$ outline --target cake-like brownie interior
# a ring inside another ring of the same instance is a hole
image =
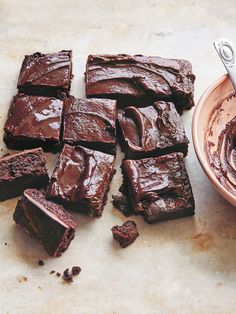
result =
[[[50,182],[47,194],[48,198],[63,204],[71,209],[76,210],[95,217],[100,217],[102,213],[106,201],[110,183],[114,173],[114,166],[115,158],[114,156],[80,146],[74,147],[65,144],[63,150],[59,158]]]
[[[87,97],[94,97],[111,98],[119,100],[119,106],[127,106],[133,103],[136,105],[145,105],[157,100],[173,101],[178,111],[181,112],[185,109],[190,109],[194,104],[193,96],[194,90],[194,83],[195,77],[192,72],[192,67],[189,61],[177,59],[168,59],[157,57],[147,57],[140,55],[131,56],[131,55],[122,54],[120,55],[89,55],[87,60],[86,73],[86,91]]]
[[[181,122],[180,116],[177,112],[173,103],[160,101],[161,102],[156,102],[151,106],[138,108],[132,107],[128,107],[123,111],[118,114],[118,135],[120,144],[122,149],[125,153],[125,157],[129,159],[137,159],[146,157],[157,156],[174,152],[181,152],[186,156],[188,149],[188,140],[185,134],[184,128]]]
[[[31,55],[26,55],[22,64],[18,80],[17,86],[19,91],[30,95],[46,96],[55,97],[61,97],[60,92],[68,94],[70,90],[71,83],[72,77],[72,50],[64,50],[57,53],[44,54],[37,52]]]
[[[128,246],[134,242],[139,235],[137,228],[137,226],[135,222],[131,220],[128,220],[125,222],[120,226],[117,225],[112,227],[111,231],[115,240],[118,241],[121,247],[124,248]]]
[[[116,134],[116,100],[98,99],[77,99],[71,96],[65,100],[64,107],[64,122],[63,141],[71,145],[81,145],[90,148],[108,153],[115,154]]]
[[[9,110],[7,119],[4,128],[4,140],[8,148],[13,149],[18,149],[38,147],[40,146],[47,150],[55,151],[58,148],[60,140],[60,131],[62,120],[63,101],[52,97],[30,96],[20,93],[15,96],[12,101]]]
[[[182,153],[173,153],[155,158],[147,158],[139,160],[124,160],[122,164],[123,176],[128,198],[135,214],[141,214],[148,223],[152,223],[168,219],[173,219],[193,215],[194,213],[194,200],[190,183],[185,167]]]
[[[57,257],[66,250],[75,236],[76,222],[68,212],[64,210],[63,206],[59,205],[47,200],[45,194],[35,189],[29,189],[24,191],[23,195],[17,204],[13,217],[16,223],[21,225],[21,226],[29,235],[37,238],[43,245],[48,254]]]
[[[28,188],[42,188],[47,186],[49,180],[46,165],[46,160],[44,156],[41,147],[36,149],[28,150],[15,154],[7,155],[1,158],[0,159],[0,201],[15,197],[22,194],[23,191]]]

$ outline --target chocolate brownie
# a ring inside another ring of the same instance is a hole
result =
[[[37,52],[31,55],[26,55],[23,62],[20,72],[17,86],[19,91],[31,95],[61,97],[61,93],[69,94],[71,84],[72,76],[72,50],[63,50],[57,53],[44,54]]]
[[[37,238],[43,245],[49,255],[57,257],[61,255],[61,253],[65,252],[74,238],[75,234],[75,230],[77,226],[75,221],[69,213],[60,205],[54,203],[54,202],[46,200],[46,194],[34,189],[25,190],[21,198],[18,202],[13,217],[15,222],[21,226],[29,235]]]
[[[47,150],[51,150],[53,151],[58,148],[60,139],[60,131],[62,120],[63,101],[52,97],[30,96],[20,93],[15,96],[12,101],[9,110],[7,119],[4,128],[4,140],[8,148],[13,149],[31,148],[40,146]]]
[[[122,164],[122,169],[128,198],[135,213],[138,214],[142,214],[145,220],[149,223],[154,223],[159,221],[193,215],[194,213],[194,200],[190,183],[185,167],[182,153],[172,153],[170,154],[154,158],[147,158],[139,160],[124,160]]]
[[[139,108],[132,107],[128,107],[122,112],[118,114],[118,128],[119,140],[121,147],[125,154],[125,157],[129,159],[137,159],[146,157],[157,156],[173,152],[182,152],[185,156],[188,151],[188,140],[185,134],[184,128],[181,122],[180,116],[177,112],[173,103],[160,101],[161,102],[156,102],[151,106]]]
[[[86,91],[87,97],[94,97],[111,98],[119,100],[118,105],[125,106],[133,104],[138,105],[146,105],[157,100],[165,100],[174,102],[178,111],[181,112],[185,109],[190,109],[194,104],[193,95],[194,97],[194,85],[195,77],[192,72],[192,67],[189,61],[178,59],[168,59],[157,57],[147,57],[140,55],[131,56],[131,55],[122,54],[120,55],[88,55],[86,71]]]
[[[116,136],[116,100],[98,99],[77,99],[71,96],[65,100],[64,109],[64,122],[63,141],[71,145],[80,145],[108,153],[115,154]]]
[[[0,159],[0,201],[15,197],[22,194],[23,191],[28,188],[42,188],[47,186],[49,180],[46,166],[46,160],[44,156],[41,147],[36,149],[28,150],[15,154],[7,155],[1,158]]]
[[[111,231],[112,231],[114,239],[117,240],[122,248],[125,248],[134,242],[139,235],[136,224],[135,222],[131,220],[127,220],[123,225],[119,226],[117,225],[112,227]]]
[[[66,144],[59,158],[50,182],[47,194],[48,198],[63,204],[69,208],[96,217],[100,217],[107,199],[107,195],[114,170],[115,157],[111,155],[79,146],[73,147]]]

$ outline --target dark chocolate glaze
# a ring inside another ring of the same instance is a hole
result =
[[[63,141],[71,145],[80,145],[99,150],[108,153],[115,153],[116,135],[116,101],[108,99],[77,99],[71,96],[66,98],[64,105],[64,124]]]
[[[123,105],[127,106],[130,101],[140,100],[144,104],[145,102],[149,103],[156,100],[166,100],[173,101],[180,112],[184,109],[190,109],[194,104],[193,98],[195,77],[192,72],[192,68],[189,61],[177,59],[166,59],[158,57],[147,57],[140,55],[133,56],[123,54],[123,55],[88,55],[86,71],[86,93],[88,97],[95,97],[112,98],[125,101]]]
[[[4,128],[5,133],[4,136],[4,141],[9,148],[16,149],[29,148],[41,146],[46,149],[50,150],[59,144],[60,136],[60,130],[62,117],[63,101],[55,98],[50,97],[30,96],[20,93],[15,96],[12,101],[9,110],[7,119]]]
[[[236,196],[236,117],[228,122],[223,130],[220,135],[218,141],[217,148],[214,154],[211,154],[207,148],[208,158],[210,163],[218,179],[225,188],[230,192]],[[207,147],[212,144],[209,142],[207,142]]]
[[[72,216],[60,205],[59,205],[47,200],[45,194],[35,189],[29,189],[24,191],[22,198],[18,202],[13,217],[16,223],[20,224],[23,229],[31,236],[36,237],[43,245],[48,254],[56,257],[61,255],[69,246],[75,235],[76,223]]]
[[[19,91],[33,95],[39,95],[52,96],[56,97],[59,90],[68,93],[70,90],[71,81],[72,77],[72,51],[63,50],[57,53],[44,54],[37,52],[32,55],[26,55],[23,62],[20,72],[17,86]]]
[[[21,195],[25,189],[30,188],[42,188],[48,185],[49,179],[46,166],[46,160],[44,156],[41,147],[36,149],[28,150],[15,154],[10,154],[0,158],[0,199],[1,201]]]
[[[47,194],[48,198],[55,200],[74,210],[80,211],[93,216],[100,217],[102,213],[105,204],[110,182],[114,172],[114,164],[115,160],[114,156],[97,151],[88,149],[80,146],[76,147],[65,145],[63,150],[59,158],[51,179]]]
[[[188,150],[188,140],[185,134],[184,128],[181,122],[180,116],[177,112],[173,103],[160,101],[155,103],[151,106],[140,108],[128,107],[122,112],[118,114],[119,132],[119,138],[122,149],[125,152],[126,158],[135,159],[161,155],[176,151],[180,151],[186,155]]]
[[[131,220],[127,220],[127,221],[122,224],[124,225],[119,226],[117,225],[112,227],[112,229],[111,229],[114,239],[119,242],[120,246],[123,248],[125,248],[134,242],[139,235],[137,228],[137,226],[135,222]]]
[[[139,160],[124,160],[122,164],[122,168],[124,176],[124,181],[126,186],[126,190],[134,212],[138,214],[142,214],[148,223],[152,223],[168,219],[172,219],[195,214],[194,213],[194,201],[191,187],[184,163],[182,153],[173,153],[155,158],[147,158]]]

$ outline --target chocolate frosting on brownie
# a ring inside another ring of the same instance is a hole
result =
[[[195,214],[194,213],[194,201],[191,187],[184,163],[183,158],[183,154],[179,153],[173,153],[164,156],[153,158],[147,158],[139,160],[125,160],[122,164],[124,178],[130,201],[134,211],[135,212],[143,215],[146,220],[150,223],[167,219],[172,219]]]
[[[86,92],[88,97],[105,97],[130,99],[153,100],[169,100],[174,101],[179,111],[190,108],[194,105],[193,98],[195,76],[192,73],[192,68],[189,61],[177,59],[166,59],[158,57],[147,57],[140,55],[131,56],[125,54],[121,55],[88,55],[86,74]]]
[[[22,65],[21,70],[19,75],[17,87],[21,90],[25,92],[30,92],[30,85],[33,89],[33,94],[36,90],[35,91],[34,87],[41,86],[47,87],[58,88],[64,91],[69,91],[72,77],[72,64],[71,60],[72,56],[72,51],[63,50],[57,53],[45,54],[38,52],[31,55],[26,55]]]
[[[68,145],[65,145],[52,176],[48,191],[48,198],[53,199],[68,206],[73,209],[84,212],[92,216],[101,216],[106,199],[106,197],[109,187],[110,182],[114,172],[114,163],[115,159],[114,156],[85,148],[80,146],[76,147],[72,147]]]
[[[77,99],[72,96],[66,98],[64,105],[64,124],[63,141],[69,144],[76,145],[81,145],[106,152],[110,152],[115,150],[116,136],[116,101],[108,99]]]
[[[61,121],[63,105],[63,101],[52,97],[30,96],[20,93],[13,98],[4,128],[5,133],[4,140],[9,148],[19,148],[40,146],[40,144],[58,144],[60,139],[60,133]]]
[[[184,128],[181,122],[179,115],[176,111],[174,104],[169,102],[157,102],[150,106],[141,108],[131,107],[127,107],[123,112],[119,113],[118,118],[120,130],[120,142],[127,158],[131,158],[133,159],[160,155],[176,151],[183,152],[186,156],[188,148],[188,140],[185,134]]]

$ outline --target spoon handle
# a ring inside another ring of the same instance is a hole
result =
[[[236,92],[236,68],[235,51],[233,45],[231,41],[225,38],[224,38],[213,41],[214,45],[214,46],[218,54],[226,69],[228,73],[235,90]]]

